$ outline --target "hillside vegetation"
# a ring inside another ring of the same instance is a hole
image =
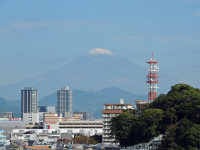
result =
[[[116,142],[120,142],[120,146],[128,146],[135,145],[139,143],[143,143],[148,142],[158,135],[163,134],[164,137],[160,146],[160,149],[177,149],[181,150],[188,149],[200,149],[200,90],[185,84],[177,84],[172,86],[170,91],[166,95],[162,94],[144,110],[143,110],[139,116],[134,112],[125,112],[116,117],[111,120],[111,125],[112,135],[114,135],[116,139]]]

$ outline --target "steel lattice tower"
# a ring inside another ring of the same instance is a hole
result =
[[[147,82],[149,85],[148,89],[149,87],[148,98],[149,102],[151,102],[155,100],[156,97],[157,99],[157,92],[158,86],[156,85],[160,82],[158,82],[158,78],[159,76],[157,74],[159,70],[159,66],[158,68],[157,63],[160,63],[153,60],[153,52],[152,55],[152,59],[151,57],[149,62],[145,62],[148,63],[150,66],[148,72],[146,84]]]

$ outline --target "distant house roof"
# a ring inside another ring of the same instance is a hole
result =
[[[25,146],[26,149],[35,150],[50,150],[49,146]]]

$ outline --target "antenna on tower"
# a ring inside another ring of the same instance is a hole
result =
[[[149,85],[148,99],[150,103],[151,102],[155,100],[156,97],[157,99],[157,92],[158,86],[156,85],[160,82],[157,80],[159,76],[157,74],[159,70],[159,66],[158,68],[157,63],[160,63],[153,60],[153,58],[154,54],[152,52],[152,57],[149,62],[147,62],[150,66],[149,65],[149,69],[147,77],[147,81],[146,81]]]
[[[154,53],[152,51],[152,61],[153,59]]]

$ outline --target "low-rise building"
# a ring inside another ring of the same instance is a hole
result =
[[[39,113],[23,113],[23,122],[26,124],[30,124],[31,123],[36,124],[34,123],[39,123]]]
[[[141,110],[146,108],[148,103],[148,101],[142,100],[137,100],[139,101],[135,101],[135,105],[137,110]]]
[[[140,115],[142,110],[146,108],[149,103],[147,102],[149,101],[141,100],[137,100],[139,101],[135,101],[135,106],[137,115]]]
[[[4,146],[6,143],[6,136],[4,134],[5,131],[0,129],[0,146]]]
[[[43,124],[44,123],[40,122],[38,123],[32,124],[34,123],[26,124],[25,127],[27,129],[43,129]]]
[[[4,130],[4,135],[5,135],[7,140],[10,140],[12,131],[14,129],[25,129],[25,125],[22,121],[18,120],[0,120],[0,129]]]
[[[63,118],[61,116],[57,116],[59,115],[55,113],[44,113],[43,118],[43,129],[58,129],[58,124],[61,120],[62,121]]]
[[[88,120],[89,118],[89,113],[87,112],[74,112],[73,114],[74,118],[76,116],[80,117],[81,120]]]
[[[1,117],[2,118],[9,118],[7,119],[13,118],[13,113],[11,112],[2,112]]]
[[[59,129],[66,132],[67,133],[78,134],[76,133],[84,134],[88,134],[89,132],[89,136],[96,134],[102,134],[102,120],[80,120],[79,116],[77,119],[76,117],[72,118],[64,118],[54,113],[45,113],[44,116],[43,121],[44,119],[43,125],[43,129],[54,129],[59,130]]]
[[[90,120],[85,121],[81,120],[82,121],[63,121],[59,122],[59,129],[64,129],[68,132],[66,133],[71,133],[75,134],[79,133],[84,135],[91,136],[97,134],[101,135],[102,133],[102,129],[103,125],[102,124],[102,120],[94,120],[90,121]]]
[[[38,106],[39,117],[39,121],[42,122],[43,122],[43,117],[44,113],[56,113],[56,107],[54,106]]]

